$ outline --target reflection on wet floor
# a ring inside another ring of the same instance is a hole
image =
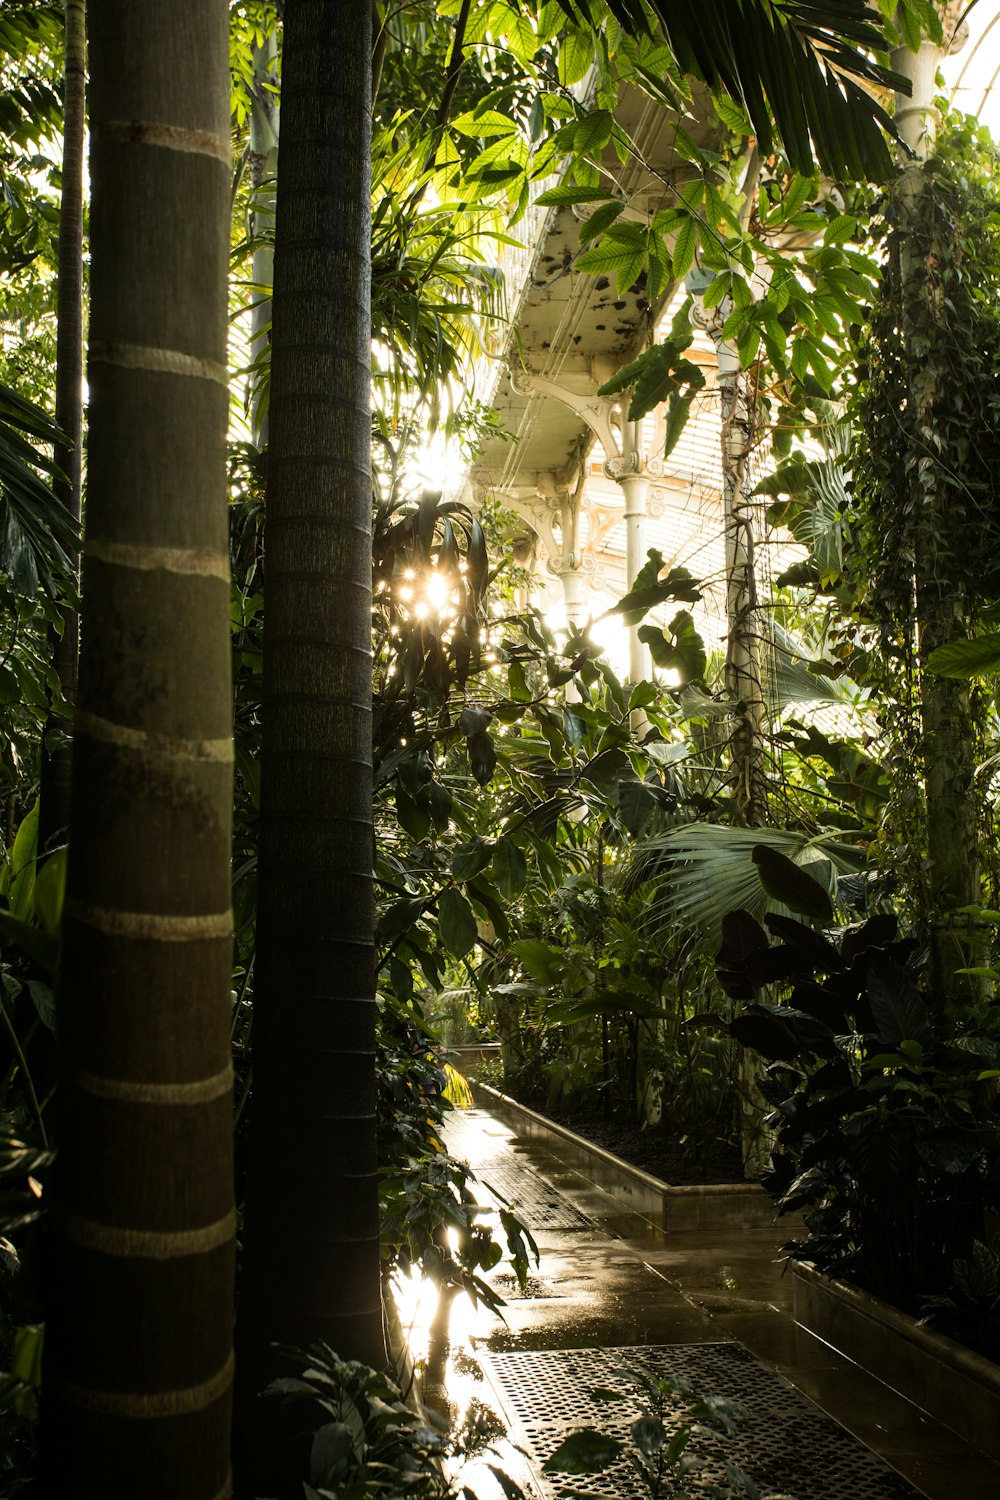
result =
[[[666,1233],[558,1160],[551,1150],[519,1138],[483,1110],[458,1113],[448,1125],[448,1147],[476,1168],[523,1217],[540,1245],[541,1261],[522,1294],[504,1261],[490,1277],[507,1301],[501,1316],[459,1294],[439,1309],[434,1291],[415,1278],[400,1284],[397,1301],[419,1374],[422,1400],[457,1428],[485,1408],[495,1411],[535,1458],[531,1469],[511,1443],[502,1445],[506,1470],[544,1496],[565,1494],[552,1479],[540,1484],[538,1449],[502,1373],[522,1356],[542,1362],[556,1386],[565,1384],[571,1407],[582,1409],[584,1386],[574,1395],[568,1370],[581,1360],[595,1368],[606,1351],[645,1349],[651,1358],[688,1357],[691,1348],[734,1340],[754,1357],[747,1367],[769,1382],[770,1426],[790,1450],[813,1449],[827,1487],[812,1490],[801,1476],[795,1500],[852,1500],[919,1493],[931,1500],[999,1500],[1000,1468],[800,1327],[791,1316],[791,1278],[783,1276],[779,1252],[787,1227]],[[822,1423],[813,1402],[910,1482],[902,1485],[843,1433],[834,1432],[834,1447],[842,1457],[855,1451],[861,1469],[832,1483],[830,1452],[820,1441],[820,1428],[803,1429],[804,1413]],[[485,1500],[504,1493],[483,1462],[463,1472],[463,1481]],[[592,1479],[573,1482],[580,1494],[624,1496],[633,1492]],[[496,1204],[481,1180],[477,1195],[488,1215]],[[736,1395],[716,1389],[703,1394]]]

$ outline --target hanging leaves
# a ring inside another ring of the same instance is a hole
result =
[[[438,902],[438,919],[440,936],[445,947],[454,957],[463,958],[473,949],[477,939],[477,926],[475,916],[469,903],[461,892],[455,887],[449,887],[441,893]]]

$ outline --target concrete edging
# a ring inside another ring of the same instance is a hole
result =
[[[917,1323],[914,1319],[860,1289],[828,1277],[806,1262],[792,1261],[795,1321],[990,1457],[1000,1460],[1000,1366],[942,1334]]]
[[[485,1084],[472,1083],[475,1099],[497,1117],[523,1135],[555,1149],[564,1161],[618,1200],[662,1228],[674,1231],[769,1227],[775,1218],[772,1200],[758,1183],[697,1186],[670,1186]]]

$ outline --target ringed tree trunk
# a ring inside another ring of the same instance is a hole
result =
[[[81,519],[83,423],[83,178],[86,113],[86,0],[64,0],[64,120],[58,255],[55,419],[67,441],[53,454],[63,477],[57,476],[52,488],[75,522]],[[45,852],[68,827],[70,811],[71,754],[69,744],[49,745],[49,735],[64,728],[64,720],[49,714],[42,751],[38,849]],[[62,632],[52,634],[53,662],[63,698],[70,706],[76,701],[79,640],[77,611],[67,607],[62,613]]]
[[[231,712],[225,439],[229,152],[228,26],[225,0],[90,0],[92,253],[90,494],[82,574],[85,600],[59,1017],[58,1155],[49,1192],[49,1299],[42,1404],[47,1493],[105,1500],[216,1500],[228,1494],[234,1240],[231,1071],[229,1055]]]
[[[261,809],[254,1028],[254,1077],[247,1199],[245,1276],[240,1307],[241,1389],[260,1384],[275,1370],[274,1342],[302,1347],[322,1338],[344,1357],[383,1363],[375,1112],[375,1007],[371,712],[370,241],[370,94],[371,0],[287,0],[284,11],[282,121],[275,245],[267,512]]]

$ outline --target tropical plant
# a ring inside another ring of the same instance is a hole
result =
[[[769,1062],[759,1089],[772,1110],[766,1124],[775,1132],[770,1186],[780,1193],[779,1211],[803,1209],[809,1237],[785,1247],[834,1275],[843,1276],[911,1312],[919,1312],[925,1299],[948,1291],[955,1259],[969,1258],[987,1214],[1000,1198],[1000,1120],[994,1083],[1000,1054],[994,1008],[969,1013],[956,1030],[935,1031],[932,1009],[907,972],[918,947],[915,938],[897,939],[895,917],[886,912],[844,929],[838,940],[786,915],[767,914],[763,927],[745,910],[727,916],[717,962],[720,984],[742,1011],[725,1026],[730,1034]]]
[[[454,1292],[464,1290],[496,1311],[504,1301],[481,1273],[496,1267],[503,1253],[492,1223],[493,1215],[480,1208],[472,1188],[475,1176],[467,1164],[451,1156],[445,1148],[445,1124],[454,1099],[455,1085],[435,1048],[434,1035],[415,998],[407,1002],[391,992],[380,996],[377,1040],[380,1191],[383,1272],[387,1278],[415,1270],[439,1288],[443,1315]],[[538,1251],[530,1232],[509,1205],[503,1204],[496,1215],[505,1238],[514,1273],[523,1287],[532,1259],[537,1265]],[[472,1102],[466,1085],[464,1103]]]
[[[947,1292],[926,1299],[924,1306],[927,1320],[953,1337],[995,1359],[1000,1348],[1000,1257],[995,1239],[991,1246],[976,1238],[973,1243],[970,1259],[956,1258],[952,1267],[952,1283]]]
[[[402,1398],[398,1385],[384,1373],[355,1361],[344,1361],[328,1345],[316,1344],[306,1356],[287,1356],[307,1361],[298,1376],[282,1376],[270,1385],[264,1396],[287,1403],[296,1417],[307,1414],[320,1424],[307,1430],[283,1457],[285,1480],[280,1496],[304,1494],[310,1500],[393,1500],[404,1495],[440,1500],[459,1495],[471,1500],[473,1492],[462,1483],[461,1466],[473,1458],[481,1458],[509,1500],[522,1500],[521,1488],[502,1467],[485,1456],[502,1431],[490,1413],[481,1408],[472,1410],[462,1432],[449,1436],[433,1429]]]
[[[675,921],[707,947],[717,941],[726,913],[742,907],[756,917],[769,910],[781,912],[797,909],[797,893],[807,889],[815,902],[810,915],[831,919],[841,877],[853,876],[864,866],[864,852],[833,834],[772,828],[748,829],[691,821],[639,842],[632,852],[628,876],[631,885],[655,880],[655,889],[647,907],[649,925]],[[789,866],[807,872],[808,885],[783,880]],[[776,872],[769,889],[768,869]],[[839,898],[843,910],[847,900]]]
[[[55,493],[77,528],[82,516],[84,328],[83,281],[84,212],[84,159],[86,128],[86,0],[68,0],[64,13],[63,147],[60,177],[56,343],[55,418],[62,435],[55,448]],[[51,715],[48,735],[45,739],[41,767],[42,801],[40,845],[44,851],[69,826],[71,775],[70,746]],[[78,672],[78,613],[72,601],[62,612],[59,629],[50,631],[53,667],[58,679],[60,697],[70,704],[75,702]],[[69,575],[74,587],[78,580],[75,568]]]
[[[38,1279],[31,1262],[37,1260],[38,1244],[31,1241],[30,1228],[42,1215],[42,1188],[53,1154],[34,1140],[30,1132],[15,1128],[9,1097],[4,1100],[4,1123],[0,1128],[0,1364],[0,1482],[6,1495],[15,1495],[29,1487],[37,1462],[40,1363],[45,1328],[37,1321],[39,1308],[32,1294],[32,1282]]]
[[[731,1466],[721,1466],[698,1451],[698,1440],[713,1429],[733,1437],[744,1414],[738,1404],[724,1397],[700,1395],[683,1376],[661,1377],[637,1366],[629,1373],[633,1391],[625,1392],[602,1387],[588,1390],[589,1399],[605,1403],[640,1404],[641,1413],[628,1427],[628,1440],[593,1428],[581,1428],[565,1438],[543,1464],[543,1473],[579,1476],[599,1474],[627,1460],[649,1500],[684,1500],[693,1494],[706,1495],[713,1500],[783,1500],[778,1496],[764,1496],[750,1477]]]

